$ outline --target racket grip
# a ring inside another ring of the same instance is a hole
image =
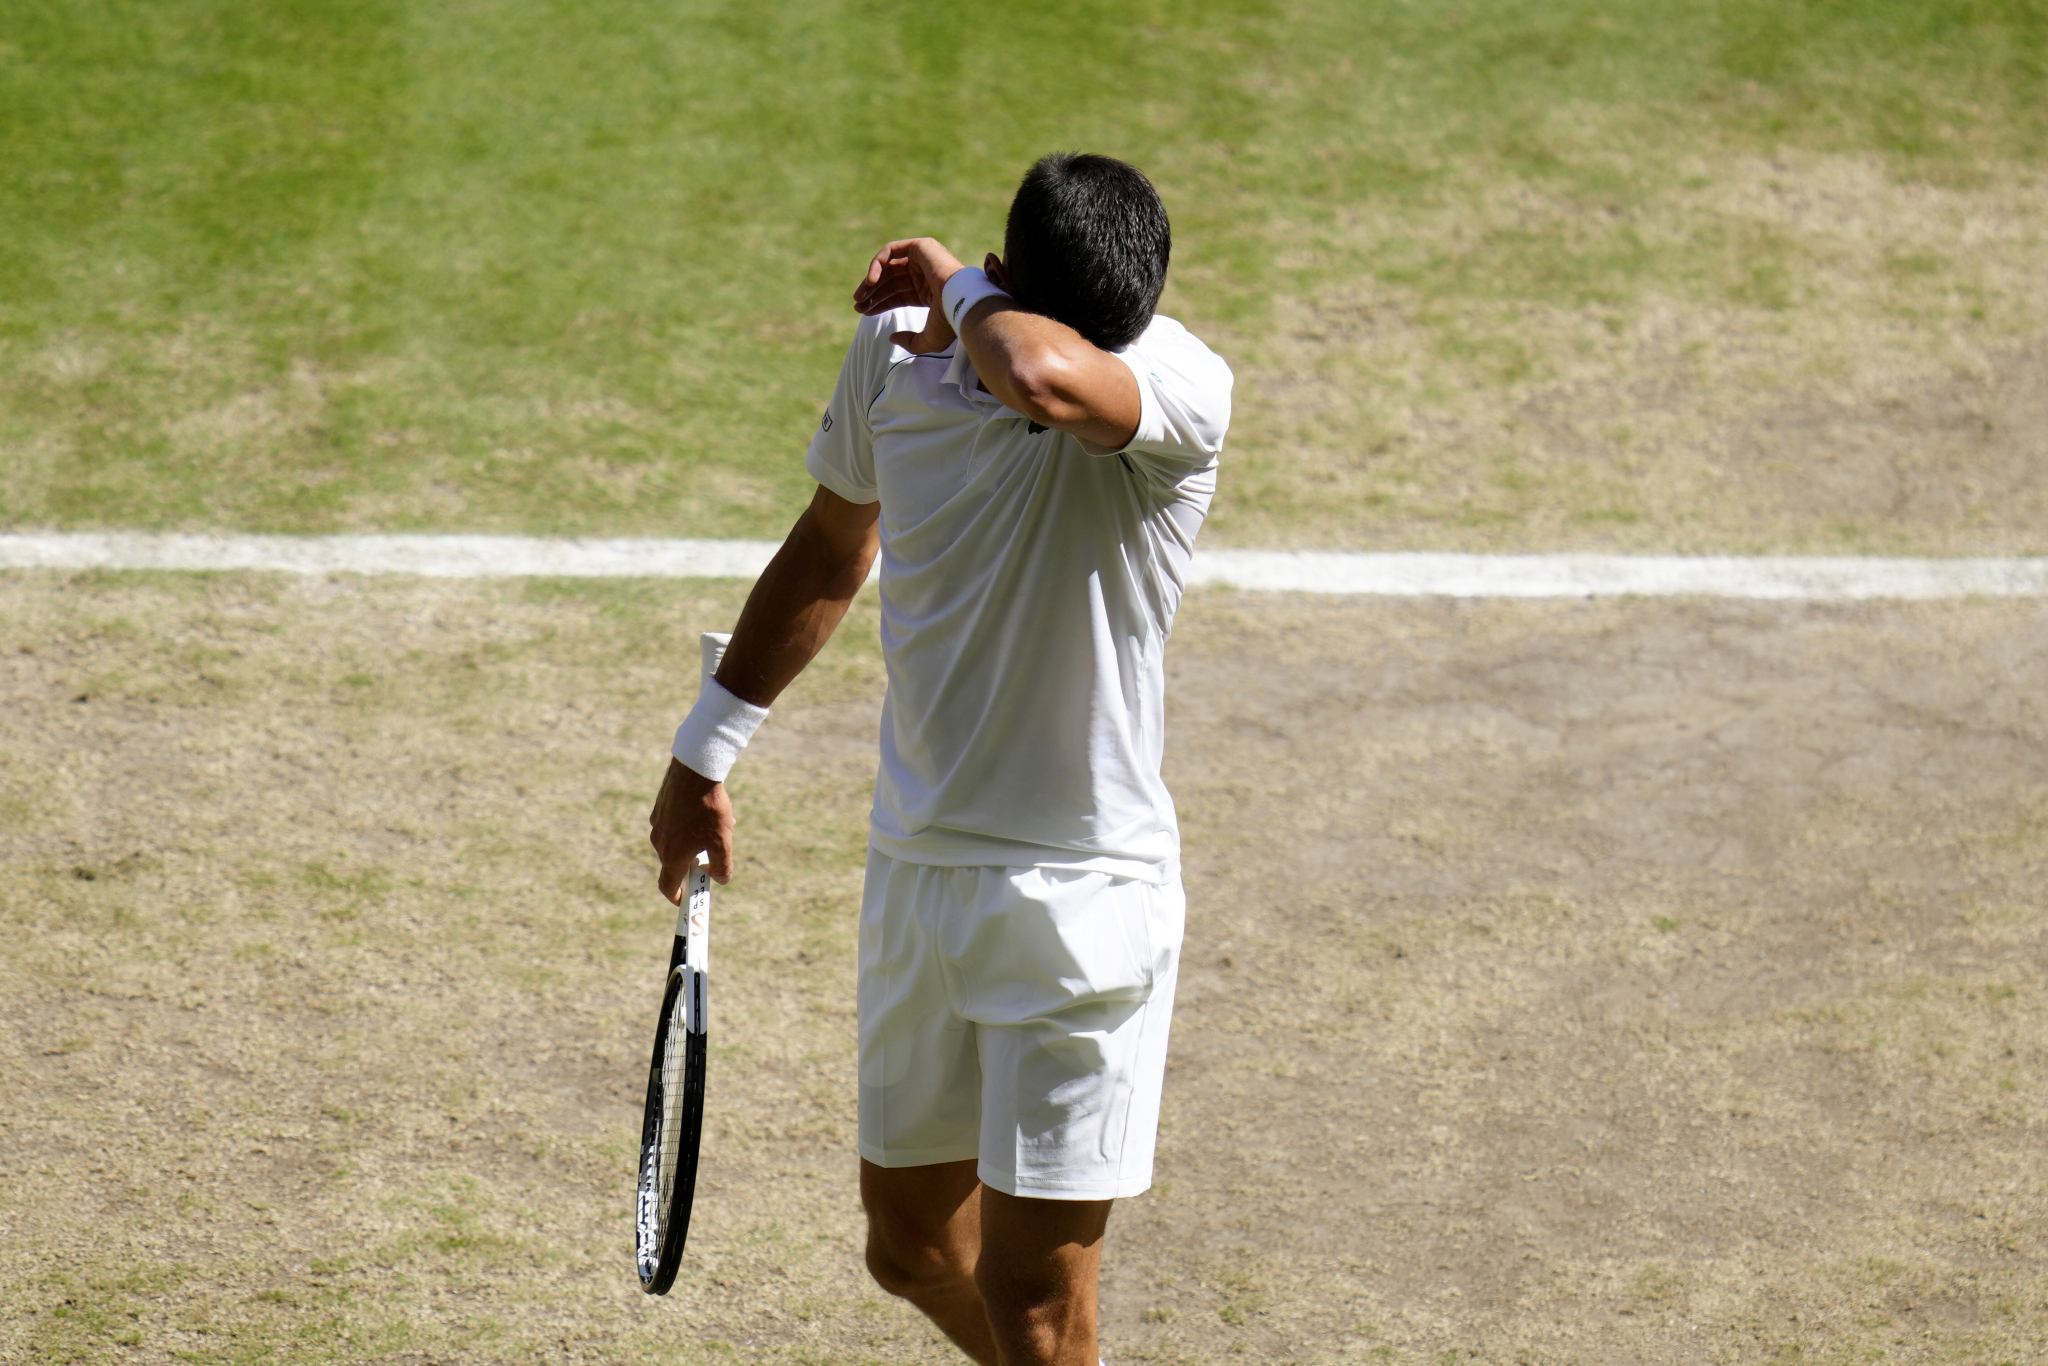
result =
[[[668,969],[670,973],[686,961],[693,908],[701,912],[704,908],[701,883],[708,877],[708,855],[700,851],[694,860],[685,878],[682,901],[679,906]]]
[[[690,919],[694,905],[700,911],[700,881],[707,876],[708,854],[700,851],[695,857],[686,875],[674,933],[679,945],[687,936],[690,929]]]
[[[708,856],[700,852],[687,873],[672,946],[670,970],[686,962],[701,972],[708,969],[708,921],[711,899]]]

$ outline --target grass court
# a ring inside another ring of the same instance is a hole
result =
[[[1239,405],[1208,545],[2038,555],[2048,546],[2047,10],[2039,3],[1052,4],[1004,15],[903,5],[62,3],[0,27],[0,527],[779,536],[808,491],[798,458],[844,349],[853,277],[878,242],[909,229],[986,251],[1023,166],[1053,146],[1107,150],[1153,172],[1177,226],[1169,310],[1233,361]],[[2048,944],[2048,617],[2039,603],[1348,602],[1195,592],[1175,636],[1168,771],[1188,840],[1189,938],[1157,1187],[1112,1219],[1103,1336],[1111,1363],[2026,1362],[2048,1356]],[[704,630],[730,626],[742,584],[29,573],[0,575],[0,1038],[0,1359],[40,1362],[953,1362],[951,1351],[863,1280],[852,1178],[852,936],[881,676],[871,600],[788,697],[735,778],[743,871],[716,909],[714,1049],[703,1183],[678,1293],[649,1302],[632,1279],[628,1222],[644,1051],[673,913],[654,897],[644,822]]]

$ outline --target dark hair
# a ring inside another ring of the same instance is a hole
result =
[[[1155,188],[1140,170],[1123,162],[1096,154],[1056,153],[1041,159],[1027,172],[1009,208],[1005,238],[1005,258],[1010,293],[1026,307],[1069,325],[1098,347],[1114,350],[1133,342],[1149,325],[1164,285],[1170,254],[1170,223]]]

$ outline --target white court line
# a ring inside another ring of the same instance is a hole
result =
[[[1828,600],[2048,596],[2048,558],[1730,557],[1716,556],[1291,552],[1217,549],[1196,553],[1190,583],[1247,589],[1353,595],[1484,597],[1706,596],[1723,598]],[[254,570],[302,574],[381,573],[460,578],[531,576],[573,577],[752,578],[765,566],[778,543],[767,541],[648,539],[555,539],[467,535],[235,536],[112,532],[0,534],[0,569]]]
[[[554,576],[560,577],[753,578],[764,568],[779,543],[764,540],[558,539],[473,535],[347,535],[322,537],[201,535],[113,532],[0,534],[0,568],[175,570],[186,571],[256,570],[301,574],[380,573],[459,578]]]
[[[1595,554],[1518,554],[1496,555],[1432,553],[1352,554],[1320,552],[1219,551],[1196,555],[1192,581],[1257,589],[1401,596],[1504,597],[1700,596],[1751,599],[1933,599],[1981,596],[2048,596],[2048,559],[1686,556]]]

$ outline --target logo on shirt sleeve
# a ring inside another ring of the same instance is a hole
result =
[[[820,428],[821,432],[829,432],[833,425],[833,419],[828,407],[822,418]]]

